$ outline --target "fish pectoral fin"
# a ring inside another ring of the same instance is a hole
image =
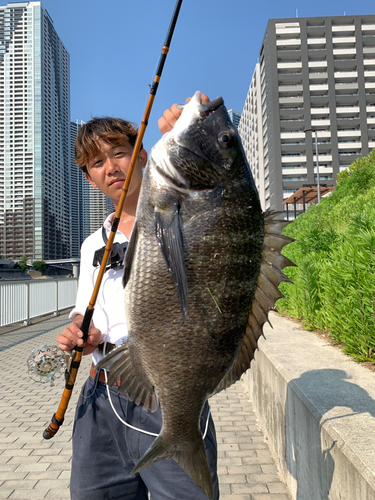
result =
[[[125,288],[130,276],[131,269],[138,237],[137,221],[135,221],[131,237],[125,253],[124,260],[123,282],[123,287]]]
[[[175,460],[197,485],[201,488],[208,498],[212,499],[214,495],[213,484],[208,464],[203,440],[201,437],[194,442],[185,442],[180,445],[174,441],[169,440],[162,432],[156,439],[145,454],[132,471],[131,475],[135,474],[152,464],[162,459],[169,458]]]
[[[179,206],[175,203],[166,210],[162,210],[155,206],[155,229],[156,237],[170,273],[175,285],[179,299],[181,308],[183,323],[187,315],[188,303],[188,297],[187,278],[185,265],[183,243],[179,220]]]
[[[109,371],[107,386],[112,386],[120,378],[119,390],[128,395],[130,400],[135,402],[137,405],[142,404],[145,411],[149,409],[153,412],[158,408],[158,399],[154,387],[147,377],[142,368],[138,365],[135,371],[131,360],[127,342],[125,340],[123,345],[113,350],[96,365],[96,369],[104,368]]]
[[[266,322],[270,323],[268,317],[269,310],[274,309],[275,302],[280,298],[284,297],[278,288],[281,281],[292,282],[289,278],[282,273],[282,268],[296,265],[280,253],[283,247],[295,240],[281,235],[283,229],[289,222],[281,220],[275,220],[275,217],[283,212],[273,212],[269,211],[264,214],[264,225],[265,229],[262,261],[256,289],[251,311],[242,344],[239,349],[234,362],[221,381],[215,390],[215,394],[227,388],[240,379],[241,375],[249,368],[255,352],[258,347],[258,340],[263,334],[263,327]]]

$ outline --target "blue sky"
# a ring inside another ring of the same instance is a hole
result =
[[[44,0],[42,2],[52,18],[55,28],[70,54],[71,88],[71,120],[88,120],[94,116],[113,115],[139,123],[143,115],[149,94],[149,86],[152,82],[175,4],[174,0]],[[184,0],[146,133],[144,143],[147,150],[161,137],[156,122],[165,109],[175,102],[182,102],[197,90],[207,93],[212,98],[222,95],[228,109],[242,110],[268,20],[272,18],[291,18],[317,16],[375,14],[375,0],[338,0],[309,2],[297,0],[270,1],[232,0]],[[7,5],[6,1],[0,0],[0,5]]]

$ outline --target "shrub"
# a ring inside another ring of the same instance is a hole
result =
[[[43,261],[34,261],[32,266],[34,271],[35,270],[37,271],[44,272],[47,268],[47,266],[45,262]]]
[[[28,266],[27,265],[27,256],[25,255],[19,263],[19,266],[22,271],[25,271],[26,270]]]
[[[307,329],[321,329],[329,332],[333,340],[341,344],[346,352],[361,361],[372,361],[375,365],[375,231],[374,227],[375,215],[375,149],[371,154],[354,162],[347,171],[340,173],[337,188],[330,196],[323,198],[319,204],[309,208],[284,230],[284,234],[299,240],[285,247],[284,254],[297,264],[298,268],[288,268],[284,271],[294,282],[294,287],[283,283],[281,288],[287,300],[278,302],[277,306],[280,310],[302,321]]]

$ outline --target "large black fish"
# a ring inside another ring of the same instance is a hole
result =
[[[121,388],[137,404],[143,403],[145,409],[155,410],[159,399],[162,408],[163,424],[161,432],[135,469],[134,473],[163,458],[173,458],[212,499],[213,489],[199,423],[201,412],[207,398],[235,382],[250,365],[269,310],[282,295],[277,288],[280,281],[289,279],[282,274],[281,268],[293,264],[279,252],[291,240],[280,235],[286,222],[273,220],[276,214],[262,212],[258,194],[238,134],[231,121],[220,97],[208,104],[201,104],[201,95],[198,91],[184,109],[182,115],[171,132],[165,134],[152,150],[144,176],[136,217],[136,223],[125,259],[124,282],[126,289],[125,303],[129,334],[126,344],[109,354],[99,365],[110,370],[109,384],[121,377]]]

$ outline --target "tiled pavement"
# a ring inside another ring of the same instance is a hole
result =
[[[74,409],[78,394],[77,387],[81,386],[88,372],[90,361],[90,356],[84,358],[79,373],[76,387],[62,427],[53,440],[45,441],[41,434],[48,424],[59,403],[63,388],[62,378],[53,386],[33,382],[27,374],[26,360],[32,350],[43,345],[53,345],[57,334],[70,322],[66,313],[59,317],[47,319],[26,327],[15,328],[8,332],[0,331],[0,499],[51,499],[58,500],[69,499],[69,484],[71,453],[71,434]],[[217,433],[219,458],[219,477],[222,500],[291,500],[286,488],[279,478],[276,467],[263,436],[256,423],[256,418],[241,381],[234,386],[216,396],[210,400]]]

